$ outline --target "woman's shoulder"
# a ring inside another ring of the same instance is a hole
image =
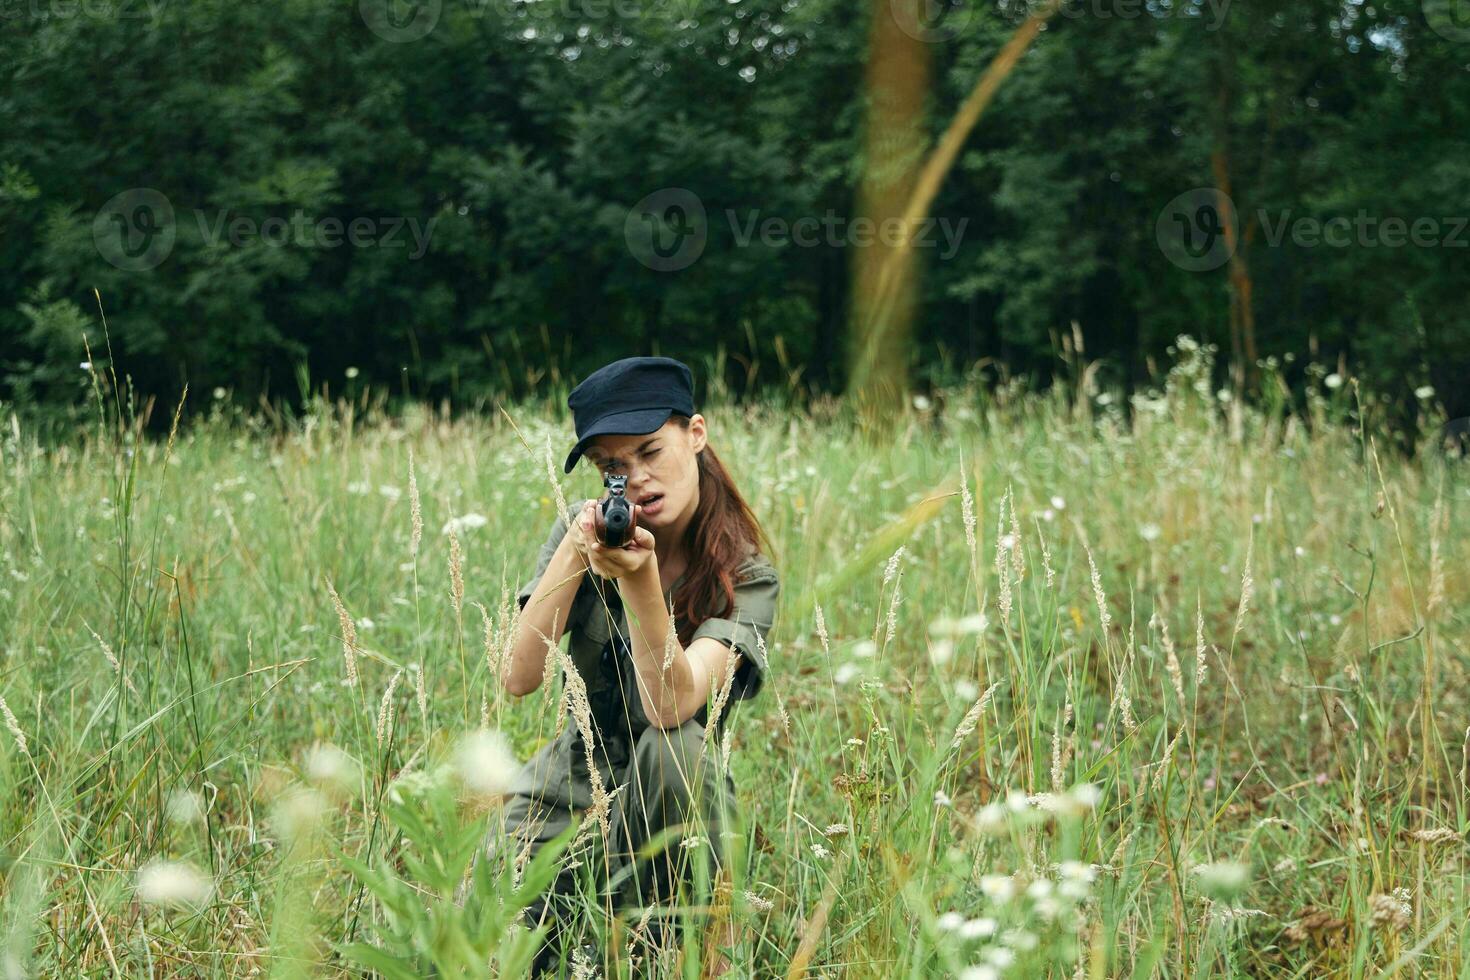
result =
[[[751,548],[736,569],[735,582],[742,584],[761,582],[779,582],[779,573],[771,559],[757,548]]]

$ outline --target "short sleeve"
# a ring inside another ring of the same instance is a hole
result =
[[[766,558],[757,554],[748,559],[739,569],[732,608],[726,617],[706,619],[696,630],[690,641],[709,636],[724,643],[743,656],[743,662],[734,679],[730,696],[732,701],[752,697],[760,690],[768,667],[766,655],[766,639],[774,621],[779,594],[779,577],[777,571]]]
[[[519,608],[523,609],[533,594],[541,578],[570,526],[570,522],[581,510],[586,501],[580,501],[569,507],[567,514],[558,517],[540,546],[533,575],[520,589],[516,597]]]

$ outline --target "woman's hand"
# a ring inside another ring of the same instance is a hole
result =
[[[655,550],[655,540],[650,532],[640,525],[635,527],[632,540],[625,547],[613,548],[602,545],[597,540],[595,526],[594,509],[599,506],[599,501],[589,501],[578,516],[578,522],[583,532],[576,544],[577,550],[593,572],[605,578],[619,578],[638,572],[648,563]],[[635,515],[641,512],[641,506],[635,504]]]

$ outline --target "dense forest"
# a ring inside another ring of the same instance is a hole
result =
[[[841,392],[856,255],[872,238],[855,207],[865,168],[866,73],[872,21],[899,6],[822,0],[364,0],[360,3],[29,0],[0,10],[0,398],[27,410],[81,403],[89,389],[82,335],[102,362],[104,312],[114,365],[143,391],[173,399],[181,388],[291,399],[318,382],[468,403],[579,375],[615,355],[658,351],[697,362],[723,354],[733,388],[767,384]],[[922,280],[911,366],[916,384],[945,381],[982,363],[1046,383],[1078,337],[1109,383],[1136,383],[1179,333],[1214,343],[1240,366],[1275,357],[1290,378],[1304,363],[1342,364],[1408,405],[1429,386],[1451,416],[1470,414],[1463,380],[1470,375],[1470,29],[1453,2],[1071,0],[1046,24],[964,147],[919,235]],[[903,25],[925,45],[928,88],[911,153],[921,157],[1030,8],[1024,3],[942,5],[923,0],[924,20]]]

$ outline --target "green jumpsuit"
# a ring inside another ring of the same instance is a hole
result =
[[[720,857],[726,852],[718,814],[733,804],[734,784],[722,766],[716,738],[704,746],[708,707],[674,730],[649,725],[639,697],[629,648],[627,619],[613,581],[585,572],[567,619],[568,653],[586,685],[595,736],[593,754],[605,792],[616,791],[610,813],[610,839],[600,843],[595,861],[600,882],[622,879],[613,889],[616,907],[644,906],[668,900],[674,884],[668,853],[635,862],[633,856],[639,848],[666,828],[687,824],[687,836],[703,837]],[[588,810],[593,801],[585,748],[569,704],[565,728],[523,764],[502,812],[499,841],[520,853],[528,843],[531,852],[566,828],[575,814]],[[780,583],[775,569],[764,555],[753,551],[736,572],[733,606],[726,617],[706,619],[691,638],[714,637],[744,656],[714,735],[720,735],[731,705],[759,692],[767,666],[764,646],[775,615]],[[584,506],[582,500],[557,519],[540,548],[535,572],[519,591],[517,600],[524,609],[572,521]],[[533,923],[548,911],[556,918],[578,878],[577,868],[564,866],[547,897],[528,910]],[[665,603],[686,577],[680,575],[665,595]],[[678,853],[679,833],[670,849]]]

